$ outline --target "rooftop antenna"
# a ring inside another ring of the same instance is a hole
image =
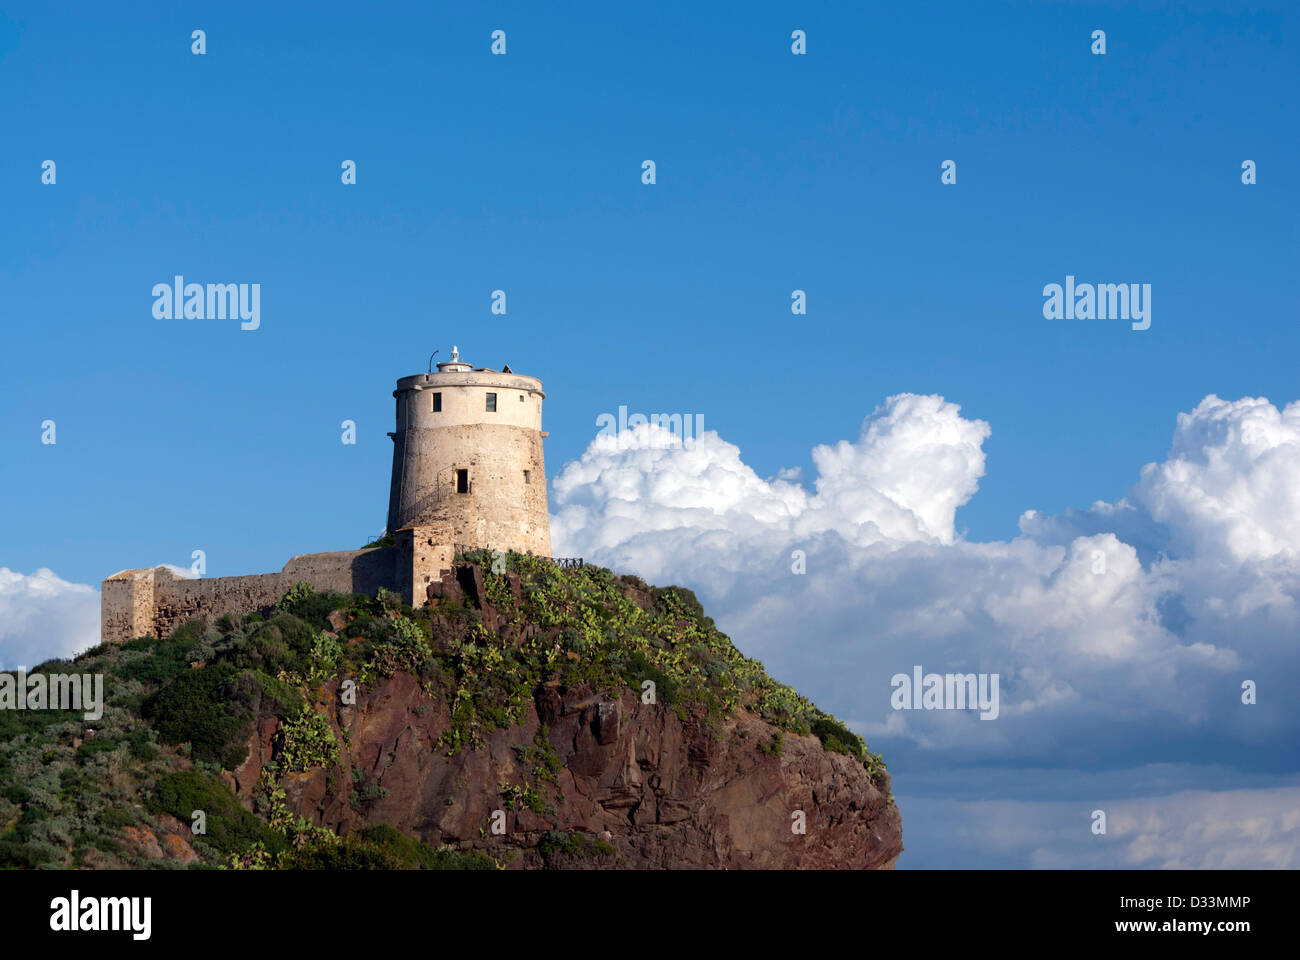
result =
[[[428,373],[432,373],[433,358],[440,350],[434,350],[429,359]]]

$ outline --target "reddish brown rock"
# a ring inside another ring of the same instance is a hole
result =
[[[443,569],[441,573],[441,578],[437,581],[430,582],[426,588],[426,599],[431,603],[439,601],[445,601],[451,603],[460,603],[464,601],[465,594],[457,578],[456,571]]]
[[[169,815],[164,815],[159,818],[159,825],[164,830],[159,841],[165,857],[187,864],[200,859],[197,853],[192,847],[189,841],[192,837],[190,830],[179,821]]]
[[[253,796],[262,768],[277,756],[280,723],[276,716],[260,717],[248,742],[249,754],[246,760],[232,771],[223,771],[223,777],[247,809],[253,810]]]
[[[164,858],[164,853],[153,831],[143,826],[130,825],[123,828],[123,834],[129,845],[137,854],[147,859],[154,860]]]
[[[872,780],[861,763],[846,755],[826,752],[816,738],[783,734],[780,756],[769,752],[776,729],[743,709],[714,727],[704,716],[679,717],[674,706],[644,704],[631,690],[615,701],[583,687],[567,688],[555,681],[541,686],[521,725],[482,731],[484,746],[452,755],[437,741],[450,724],[446,704],[425,695],[414,676],[402,672],[358,693],[356,707],[330,708],[342,754],[339,767],[281,779],[290,808],[313,822],[344,833],[382,822],[428,842],[482,850],[513,867],[731,868],[891,868],[902,849],[900,818],[885,771]],[[605,838],[615,853],[541,855],[537,846],[551,830]],[[270,754],[270,734],[264,722],[250,739],[250,759],[235,776],[244,797]],[[554,785],[537,776],[534,739],[541,727],[560,765]],[[536,792],[543,812],[508,805],[507,790],[524,786]],[[489,828],[496,809],[506,814],[507,834],[495,837]],[[801,810],[806,833],[791,830]]]

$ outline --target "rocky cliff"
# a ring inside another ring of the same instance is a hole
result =
[[[239,867],[770,868],[890,868],[901,851],[901,822],[883,763],[851,732],[737,652],[685,589],[658,589],[595,567],[565,570],[515,554],[491,573],[492,557],[465,557],[450,577],[430,587],[429,606],[412,612],[394,599],[319,594],[300,586],[262,615],[188,624],[167,640],[143,639],[85,656],[113,676],[116,704],[89,738],[71,717],[41,734],[68,753],[72,775],[103,764],[104,797],[81,807],[122,806],[96,834],[105,842],[59,845],[27,796],[10,787],[11,827],[0,841],[0,856],[55,859],[92,866],[203,862]],[[33,767],[30,730],[0,756],[0,780]]]

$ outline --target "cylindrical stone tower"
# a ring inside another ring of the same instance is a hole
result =
[[[471,366],[461,360],[455,346],[449,361],[436,364],[438,372],[405,377],[397,381],[393,463],[388,520],[389,533],[413,526],[438,525],[450,528],[455,545],[517,551],[550,557],[549,520],[543,452],[542,412],[543,384],[536,378]]]

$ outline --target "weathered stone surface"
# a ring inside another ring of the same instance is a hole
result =
[[[614,702],[586,690],[549,682],[538,689],[531,709],[518,727],[491,731],[483,748],[450,756],[437,740],[450,723],[445,703],[427,697],[414,677],[401,672],[364,692],[355,708],[332,714],[343,754],[338,769],[297,776],[285,786],[291,808],[314,822],[342,832],[384,822],[432,843],[479,849],[501,858],[513,851],[512,867],[753,868],[890,868],[902,849],[900,813],[890,797],[887,772],[873,781],[860,763],[845,755],[826,752],[815,738],[785,734],[780,757],[758,747],[773,742],[774,727],[742,710],[711,732],[701,718],[680,719],[672,707],[643,704],[631,690]],[[550,829],[607,837],[617,852],[611,857],[542,857],[536,846]],[[555,787],[539,782],[522,756],[543,724],[561,766]],[[537,786],[546,811],[508,810],[502,791],[511,784]],[[364,772],[363,786],[381,786],[388,792],[357,806],[351,804],[351,768]],[[500,838],[488,832],[493,810],[505,810],[508,833]],[[249,750],[258,757],[266,757],[266,730],[257,731]],[[792,815],[803,810],[807,834],[792,833]],[[245,783],[252,771],[241,768],[237,777]]]
[[[278,745],[279,721],[276,716],[260,717],[249,740],[249,754],[246,760],[232,771],[223,771],[223,778],[248,809],[253,809],[252,799],[261,769],[276,758]]]
[[[151,860],[158,860],[164,858],[164,853],[153,831],[144,826],[130,825],[123,828],[123,836],[139,856]]]
[[[616,741],[619,734],[621,714],[619,702],[603,702],[597,705],[597,710],[595,720],[597,742],[604,746]]]
[[[159,842],[165,858],[179,861],[186,864],[200,859],[197,853],[190,844],[193,835],[188,825],[170,815],[164,814],[158,817],[158,824],[161,830]]]
[[[458,581],[457,568],[453,568],[441,570],[440,579],[429,584],[426,593],[428,602],[443,601],[450,603],[462,603],[465,599],[465,593]]]
[[[178,577],[167,567],[123,571],[103,581],[101,588],[101,639],[121,643],[139,636],[165,637],[188,620],[202,615],[212,620],[225,614],[244,614],[272,608],[289,589],[301,581],[310,584],[315,590],[376,596],[380,589],[392,591],[414,606],[423,606],[431,591],[441,589],[434,577],[450,566],[453,553],[449,530],[442,525],[398,530],[394,546],[294,556],[279,573],[244,576],[189,579]]]
[[[166,637],[177,627],[196,616],[215,618],[228,613],[248,613],[272,607],[296,582],[307,582],[317,590],[375,595],[381,587],[409,596],[411,588],[409,549],[379,548],[371,550],[302,555],[292,558],[280,572],[252,576],[188,579],[176,577],[168,567],[124,571],[104,581],[101,590],[101,636],[104,641],[122,642],[138,636]]]
[[[395,531],[409,525],[441,525],[451,531],[449,542],[550,556],[549,517],[543,446],[542,409],[544,394],[540,379],[457,364],[454,368],[439,363],[438,371],[399,379],[394,393],[397,403],[387,528]],[[488,405],[487,394],[493,394],[496,403]]]

